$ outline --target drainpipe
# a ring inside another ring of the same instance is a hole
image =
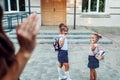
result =
[[[31,7],[30,9],[31,5],[30,0],[28,0],[28,7],[29,11],[28,9],[29,13],[30,15],[31,13]]]
[[[76,29],[76,0],[74,0],[74,29]]]

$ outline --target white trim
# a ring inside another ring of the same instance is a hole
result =
[[[102,12],[97,13],[95,12],[92,12],[88,13],[80,13],[83,15],[110,15],[110,14]]]
[[[108,13],[109,15],[109,8],[110,10],[109,5],[109,1],[111,0],[106,0],[105,3],[105,13]]]
[[[101,0],[97,0],[97,5],[96,10],[97,8],[96,12],[99,12],[99,1]]]
[[[19,12],[21,11],[4,11],[4,13],[14,13]]]
[[[19,0],[17,0],[16,4],[17,2],[17,11],[19,11]]]
[[[6,0],[8,1],[8,11],[4,11],[6,12],[8,12],[12,9],[11,8],[10,0]]]

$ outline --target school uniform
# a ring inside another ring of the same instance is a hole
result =
[[[67,38],[63,35],[59,35],[59,44],[61,40],[65,37],[65,38],[62,48],[60,48],[60,50],[58,52],[58,59],[59,63],[68,63],[69,62],[68,57],[68,47]],[[58,67],[59,80],[65,79],[66,80],[72,80],[70,77],[70,75],[69,71],[65,71],[65,76],[63,76],[62,72],[62,68],[60,68]]]
[[[95,54],[100,51],[99,50],[97,43],[96,45],[96,49],[93,51],[92,52],[90,47],[90,50],[88,58],[88,68],[92,69],[99,68],[99,61],[95,58]]]
[[[58,52],[58,61],[61,63],[68,62],[66,63],[70,62],[68,60],[68,47],[67,38],[65,38],[63,46]],[[59,44],[60,42],[64,37],[63,35],[59,35]]]

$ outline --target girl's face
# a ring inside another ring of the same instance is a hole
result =
[[[96,35],[91,35],[90,37],[90,41],[93,45],[94,44],[98,42],[98,39]]]
[[[68,31],[67,27],[66,29],[65,27],[61,32],[62,34],[67,35]]]

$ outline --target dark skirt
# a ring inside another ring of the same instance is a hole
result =
[[[96,56],[89,56],[88,59],[89,63],[88,61],[88,67],[91,69],[99,68],[99,61],[94,57]]]
[[[64,62],[68,63],[68,51],[66,50],[59,50],[58,53],[58,61],[61,63],[66,63]]]

